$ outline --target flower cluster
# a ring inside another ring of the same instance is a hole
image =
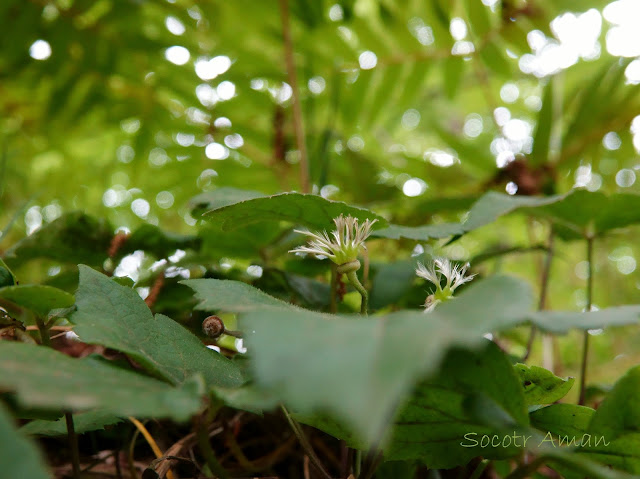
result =
[[[451,299],[456,288],[463,284],[472,280],[476,274],[466,275],[469,263],[464,265],[452,264],[449,259],[437,257],[427,266],[419,263],[416,272],[417,275],[433,283],[436,287],[436,291],[428,297],[425,303],[425,312],[430,312],[440,303]],[[442,278],[446,279],[446,284],[442,286]]]
[[[342,265],[356,260],[361,248],[366,248],[364,244],[365,241],[371,233],[372,226],[377,220],[370,221],[369,218],[360,226],[357,219],[350,216],[345,217],[341,215],[333,220],[336,226],[336,230],[332,231],[330,236],[326,231],[318,233],[314,233],[307,230],[294,230],[297,232],[309,236],[310,238],[308,246],[302,246],[289,251],[295,253],[307,253],[319,256],[325,256],[338,265]]]

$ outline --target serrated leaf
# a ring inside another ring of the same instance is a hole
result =
[[[0,344],[0,361],[2,373],[0,377],[0,388],[5,391],[15,392],[21,405],[29,407],[82,411],[98,408],[115,415],[171,418],[181,421],[185,420],[200,409],[200,396],[203,391],[192,380],[180,390],[164,382],[113,366],[104,361],[92,359],[74,359],[47,347],[4,341]]]
[[[0,297],[12,302],[18,306],[29,310],[42,318],[46,317],[51,310],[56,309],[68,308],[73,306],[75,300],[73,295],[65,291],[51,286],[43,285],[17,285],[0,288]]]
[[[384,456],[393,460],[419,459],[430,468],[446,469],[465,464],[474,457],[481,456],[492,459],[499,459],[517,455],[525,443],[520,437],[519,447],[514,447],[517,443],[510,439],[508,447],[483,448],[479,446],[482,435],[505,437],[528,425],[528,420],[523,393],[518,378],[505,354],[493,343],[489,343],[482,351],[474,352],[455,350],[448,354],[437,377],[418,386],[395,420],[393,438]],[[477,396],[489,401],[499,410],[499,418],[493,425],[486,422],[487,410],[474,411],[473,403]]]
[[[189,205],[192,210],[194,215],[198,216],[206,211],[217,209],[247,200],[266,196],[258,191],[244,190],[231,187],[223,187],[207,192],[203,193],[194,197],[189,201]]]
[[[16,429],[11,418],[2,405],[0,405],[0,470],[5,477],[10,478],[47,479],[51,477],[42,454],[37,448],[35,444]]]
[[[230,230],[253,223],[263,221],[287,221],[322,230],[331,230],[335,226],[332,220],[342,214],[352,216],[362,221],[377,219],[376,227],[380,228],[386,225],[385,219],[368,210],[325,199],[320,196],[296,193],[284,193],[272,196],[250,199],[208,211],[202,216],[205,220],[220,223],[224,231]]]
[[[135,290],[120,285],[103,275],[84,265],[79,265],[80,279],[76,299],[77,310],[69,317],[76,326],[74,330],[84,342],[103,345],[123,352],[139,363],[150,372],[174,384],[179,384],[195,374],[202,374],[207,384],[212,386],[235,387],[243,383],[243,378],[238,368],[234,363],[208,348],[195,336],[180,325],[166,316],[158,315],[154,318],[150,310]]]
[[[91,411],[78,413],[73,415],[74,429],[77,434],[81,434],[87,432],[97,430],[102,430],[106,426],[117,424],[124,421],[124,418],[102,410]],[[31,421],[20,429],[21,433],[35,436],[48,436],[52,437],[66,435],[67,433],[66,419],[63,417],[54,421],[40,420],[42,419]]]
[[[428,225],[412,227],[408,226],[390,225],[386,228],[372,232],[372,237],[380,237],[392,239],[397,239],[404,238],[419,241],[427,241],[431,239],[440,239],[464,233],[464,228],[458,223],[444,223],[442,224]]]
[[[214,312],[245,312],[263,310],[303,310],[295,306],[275,298],[245,283],[239,281],[210,279],[193,279],[180,282],[194,290],[199,303],[195,309]]]
[[[532,304],[531,293],[527,285],[517,280],[504,277],[493,277],[472,286],[455,300],[445,304],[430,314],[406,311],[365,319],[338,317],[303,311],[281,310],[263,310],[242,314],[240,322],[241,329],[246,332],[245,343],[251,354],[251,364],[257,383],[273,391],[295,411],[305,415],[326,410],[342,420],[366,441],[373,441],[383,432],[397,403],[412,387],[419,377],[433,373],[449,348],[458,345],[477,347],[485,342],[483,335],[490,331],[512,326]]]
[[[575,378],[564,379],[556,376],[551,372],[543,368],[534,365],[530,366],[523,364],[517,364],[513,367],[518,372],[524,392],[525,401],[528,406],[546,404],[550,404],[564,397],[569,391],[575,382]]]
[[[113,234],[113,229],[109,223],[104,220],[100,220],[80,212],[72,212],[62,216],[39,229],[16,244],[6,254],[5,259],[11,264],[20,264],[28,260],[36,258],[45,258],[72,264],[83,263],[95,266],[101,265],[107,257],[108,250]]]

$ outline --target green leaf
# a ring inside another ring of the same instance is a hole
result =
[[[427,225],[414,227],[395,225],[389,225],[389,227],[372,232],[372,237],[379,237],[393,239],[397,239],[404,238],[419,241],[427,241],[431,239],[440,239],[464,233],[463,227],[458,223],[444,223],[442,224]]]
[[[531,318],[531,322],[544,331],[557,334],[562,334],[567,332],[571,329],[588,330],[616,326],[621,326],[633,324],[637,324],[640,319],[640,305],[628,305],[602,309],[597,311],[587,312],[545,311],[530,313],[527,316]]]
[[[264,197],[265,195],[256,191],[246,190],[230,187],[224,187],[203,193],[192,198],[189,203],[194,215],[198,216],[206,211],[218,209],[227,206],[240,202],[255,198]]]
[[[538,166],[547,163],[549,159],[549,151],[552,128],[554,124],[554,119],[553,115],[555,98],[554,93],[554,78],[549,78],[545,87],[542,99],[542,107],[538,115],[532,151],[529,157],[531,165]]]
[[[0,288],[0,297],[10,301],[20,307],[31,311],[40,317],[45,318],[51,310],[56,309],[68,308],[73,306],[75,300],[73,295],[67,292],[51,286],[43,285],[17,285]]]
[[[558,196],[546,197],[515,196],[493,192],[489,192],[484,195],[472,206],[467,219],[463,225],[464,231],[470,231],[481,227],[491,223],[499,217],[512,212],[518,209],[528,207],[532,208],[557,202],[562,198]]]
[[[465,464],[474,457],[481,456],[492,459],[500,459],[516,455],[524,445],[524,439],[522,435],[516,440],[512,437],[498,447],[481,448],[480,442],[483,435],[513,436],[516,430],[528,425],[525,401],[518,377],[506,355],[493,343],[489,343],[481,352],[454,350],[448,354],[437,377],[418,386],[395,420],[393,438],[385,456],[392,460],[419,459],[431,468],[446,469]],[[490,404],[497,412],[493,425],[486,422],[489,410],[485,407],[479,410],[473,404]]]
[[[124,421],[124,418],[102,410],[91,411],[78,413],[73,415],[74,425],[75,432],[79,434],[96,430],[102,430],[106,426],[117,424]],[[66,419],[63,417],[54,421],[40,420],[31,421],[19,430],[24,434],[39,436],[61,436],[67,434]]]
[[[272,196],[250,199],[214,209],[205,213],[202,218],[208,221],[221,223],[222,229],[226,231],[260,221],[275,221],[279,220],[292,222],[321,230],[331,230],[334,226],[333,219],[343,214],[352,216],[362,221],[366,219],[378,219],[377,227],[383,227],[387,224],[385,219],[368,210],[351,206],[345,203],[328,200],[316,195],[311,195],[296,193],[284,193]]]
[[[619,193],[608,195],[603,193],[577,189],[565,195],[542,197],[513,196],[491,192],[487,193],[472,207],[467,220],[463,225],[464,231],[470,231],[490,223],[499,217],[520,209],[528,213],[551,220],[556,224],[558,234],[565,239],[577,239],[592,235],[599,236],[612,230],[629,226],[640,222],[640,195]]]
[[[195,374],[201,373],[208,385],[227,387],[235,387],[243,383],[242,375],[236,365],[216,352],[209,349],[195,336],[180,325],[166,316],[158,315],[154,318],[150,310],[135,290],[120,285],[103,275],[84,265],[79,265],[80,277],[76,300],[77,309],[69,318],[76,326],[74,330],[84,342],[103,345],[123,352],[139,363],[150,372],[174,384],[179,384]]]
[[[514,367],[519,375],[524,392],[526,404],[529,406],[533,405],[550,404],[564,397],[569,391],[575,382],[575,378],[564,379],[556,376],[551,372],[543,368],[534,365],[530,366],[523,364],[516,364]]]
[[[635,474],[640,474],[640,365],[632,368],[616,383],[614,387],[597,409],[587,431],[590,440],[587,446],[582,448],[580,452],[598,462]],[[594,444],[599,439],[603,439],[599,445]]]
[[[5,477],[10,478],[49,479],[52,477],[47,467],[43,456],[32,441],[28,439],[21,432],[16,430],[12,420],[4,407],[0,403],[0,469]]]
[[[525,283],[511,278],[496,276],[472,285],[454,301],[446,303],[429,314],[405,311],[366,319],[325,315],[311,312],[282,309],[264,309],[243,314],[240,320],[241,329],[246,332],[245,343],[251,354],[251,366],[258,384],[273,391],[295,411],[304,414],[326,411],[343,421],[367,442],[375,440],[384,430],[398,401],[408,393],[418,379],[434,372],[449,348],[460,344],[472,348],[484,344],[483,335],[490,331],[510,327],[531,307],[531,291]]]
[[[275,298],[245,283],[239,281],[210,279],[193,279],[180,282],[194,290],[199,303],[196,309],[213,312],[247,312],[251,311],[296,310],[302,311],[300,308]]]
[[[595,411],[588,407],[570,404],[552,404],[530,413],[530,420],[532,425],[541,431],[550,432],[555,436],[567,437],[567,441],[574,437],[581,438],[586,431]]]
[[[113,234],[113,229],[108,222],[96,219],[81,212],[73,212],[64,215],[39,229],[19,242],[7,252],[5,259],[11,264],[21,264],[28,260],[36,258],[45,258],[72,264],[83,263],[95,266],[101,266],[108,256],[108,251]]]
[[[103,360],[90,359],[75,359],[47,347],[5,341],[0,344],[0,361],[2,373],[0,377],[0,389],[15,392],[20,403],[24,406],[79,411],[99,408],[114,415],[171,418],[181,421],[186,420],[200,408],[201,385],[191,380],[183,388],[177,389],[161,381],[110,365]]]

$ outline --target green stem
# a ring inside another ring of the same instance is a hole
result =
[[[590,312],[592,307],[593,283],[593,236],[587,236],[587,260],[588,266],[586,292],[586,311]],[[585,401],[586,377],[589,343],[589,332],[585,330],[583,338],[583,346],[581,367],[580,376],[580,392],[578,404],[583,406]]]
[[[313,448],[306,437],[300,425],[291,415],[284,405],[280,406],[290,426],[311,462],[325,479],[332,479],[330,474],[326,470],[317,456]]]
[[[351,283],[360,294],[361,296],[361,309],[360,314],[366,316],[368,313],[368,292],[360,282],[357,276],[357,271],[352,271],[347,273],[347,277]]]
[[[71,413],[65,413],[65,417],[69,444],[71,450],[71,454],[73,473],[73,479],[80,479],[81,475],[80,468],[79,452],[78,445],[77,436],[75,432],[73,417]]]
[[[545,257],[545,261],[541,276],[540,294],[538,306],[538,311],[542,311],[546,309],[546,304],[551,266],[554,253],[554,231],[552,226],[549,233],[547,253]],[[530,337],[529,337],[525,354],[521,361],[525,362],[529,357],[537,331],[535,324],[531,328]]]
[[[203,416],[197,427],[196,434],[199,448],[209,468],[215,477],[222,479],[226,479],[228,474],[216,457],[211,445],[209,434],[209,426],[220,408],[218,404],[212,403],[209,409]]]
[[[42,318],[36,315],[36,322],[41,337],[41,341],[44,346],[51,347],[52,345],[48,329],[44,322]]]
[[[479,479],[482,474],[488,465],[490,461],[487,459],[483,459],[478,465],[472,474],[469,479]]]

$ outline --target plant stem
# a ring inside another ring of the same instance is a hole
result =
[[[209,436],[209,426],[220,408],[220,406],[212,402],[212,403],[209,409],[203,416],[196,428],[196,437],[200,451],[204,458],[207,465],[216,478],[221,479],[226,479],[228,474],[216,457],[215,453],[212,448]]]
[[[73,470],[73,475],[74,479],[80,479],[80,465],[78,444],[77,437],[74,426],[73,417],[71,413],[65,413],[65,418],[67,430],[67,434],[71,451],[72,466]]]
[[[592,306],[593,284],[593,237],[591,236],[586,237],[587,243],[587,260],[588,266],[586,292],[586,311],[590,313]],[[583,344],[582,359],[580,375],[580,392],[578,404],[583,406],[585,401],[586,378],[589,342],[589,332],[585,330],[583,338]]]
[[[546,308],[549,280],[551,265],[554,253],[554,231],[552,226],[549,233],[547,253],[545,257],[545,262],[542,270],[541,277],[540,294],[538,306],[538,311],[542,311]],[[528,340],[526,351],[524,356],[522,359],[523,362],[527,360],[530,354],[537,331],[537,326],[532,325],[529,339]]]
[[[51,347],[52,345],[48,330],[43,320],[40,316],[36,316],[36,322],[40,335],[42,344],[45,346]]]
[[[490,461],[487,459],[483,459],[478,465],[472,474],[469,479],[479,479],[482,474],[488,465]]]
[[[280,406],[289,424],[311,462],[325,479],[332,479],[329,474],[323,466],[305,435],[304,432],[297,421],[292,417],[284,405]]]
[[[300,177],[301,189],[303,193],[308,193],[311,191],[310,184],[308,159],[302,113],[300,103],[299,94],[293,48],[291,35],[288,0],[279,0],[280,7],[283,39],[284,41],[285,57],[288,81],[292,91],[293,123],[297,146],[300,157]]]
[[[361,309],[360,314],[366,316],[368,313],[368,293],[366,289],[360,282],[358,279],[356,271],[352,271],[347,273],[347,277],[351,283],[361,295]]]

